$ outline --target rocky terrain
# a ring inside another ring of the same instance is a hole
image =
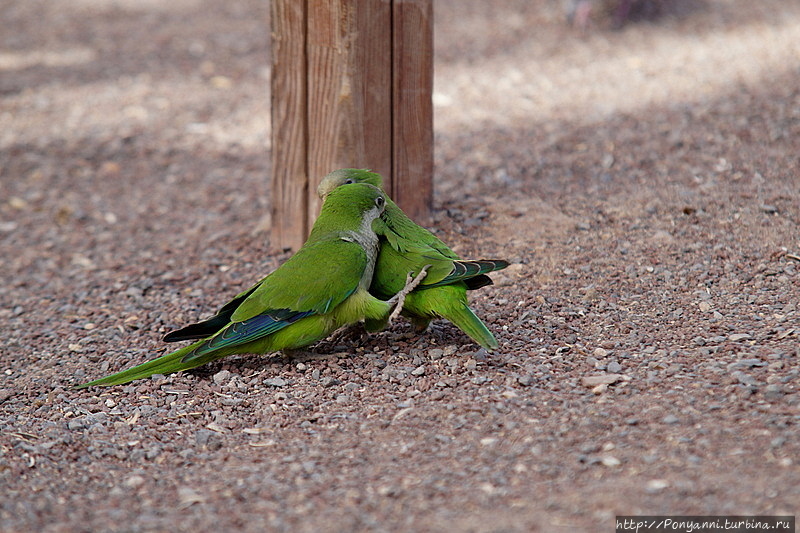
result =
[[[474,308],[496,334],[502,348],[488,354],[445,321],[418,335],[405,321],[375,335],[349,330],[297,357],[238,355],[193,371],[110,388],[75,391],[72,386],[164,353],[163,333],[205,316],[288,257],[269,246],[269,3],[259,1],[7,0],[0,2],[0,269],[0,511],[1,531],[434,531],[503,532],[612,531],[615,515],[795,514],[800,496],[800,347],[800,4],[783,0],[675,0],[655,20],[631,20],[620,29],[568,25],[561,1],[436,0],[435,109],[436,196],[433,229],[463,257],[503,257],[514,263],[473,296]]]

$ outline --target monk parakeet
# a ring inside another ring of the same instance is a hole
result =
[[[368,292],[378,251],[378,238],[372,226],[385,209],[386,196],[379,188],[366,184],[354,184],[341,187],[329,194],[306,242],[294,255],[273,272],[220,308],[216,315],[204,321],[170,333],[163,340],[170,341],[201,339],[186,347],[124,371],[83,384],[79,387],[122,384],[158,373],[163,374],[190,369],[232,354],[245,353],[261,354],[304,347],[325,337],[338,328],[366,319],[385,321],[396,298],[379,299]]]
[[[496,349],[498,344],[494,336],[469,307],[466,292],[493,283],[486,273],[505,268],[509,264],[502,260],[463,261],[446,245],[429,231],[414,223],[387,195],[385,211],[376,222],[376,230],[381,236],[380,248],[370,289],[370,293],[379,298],[387,297],[403,288],[408,273],[412,271],[415,276],[427,265],[427,275],[416,288],[406,296],[402,311],[418,329],[424,330],[433,318],[444,318],[450,321],[485,349]],[[328,174],[318,186],[318,195],[324,199],[341,187],[353,183],[366,183],[381,188],[382,178],[379,174],[366,170],[356,169],[340,169]],[[365,321],[369,330],[380,329],[386,322],[381,319]]]

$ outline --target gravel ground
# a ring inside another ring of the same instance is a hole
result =
[[[162,333],[204,316],[287,258],[269,246],[269,74],[268,3],[259,1],[0,0],[0,246],[0,323],[6,336],[0,350],[0,531],[449,531],[500,532],[611,531],[615,514],[796,514],[800,493],[800,347],[800,4],[783,0],[674,0],[661,19],[630,23],[620,30],[570,28],[560,1],[436,1],[436,232],[464,257],[504,257],[515,263],[474,296],[474,307],[496,333],[502,349],[487,354],[446,322],[419,336],[404,322],[369,338],[356,330],[318,344],[304,357],[235,356],[194,371],[107,389],[72,391],[71,386],[163,353]]]

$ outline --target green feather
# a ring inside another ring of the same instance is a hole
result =
[[[462,261],[450,248],[434,235],[408,218],[402,210],[387,197],[385,210],[382,216],[373,223],[373,228],[382,238],[370,292],[378,298],[389,298],[403,288],[409,271],[416,276],[424,267],[428,266],[427,274],[420,285],[406,297],[402,312],[419,328],[424,329],[433,318],[443,318],[450,321],[484,348],[491,349],[498,347],[496,339],[481,320],[469,308],[466,292],[492,283],[486,274],[507,267],[508,263],[503,260]],[[380,174],[360,169],[340,169],[331,173],[323,179],[318,188],[318,193],[323,199],[339,187],[352,183],[366,183],[379,187],[383,184]],[[381,330],[386,322],[380,319],[366,320],[366,326],[369,331]]]
[[[329,195],[307,241],[300,250],[273,272],[223,306],[213,318],[168,334],[167,339],[188,338],[205,331],[207,336],[190,345],[145,363],[109,376],[85,383],[79,387],[122,384],[158,373],[164,374],[193,368],[228,355],[242,353],[260,354],[303,347],[322,339],[340,327],[363,320],[385,320],[391,309],[390,304],[369,294],[368,290],[372,277],[379,239],[372,229],[372,222],[384,209],[385,195],[377,188],[363,183],[340,187]]]

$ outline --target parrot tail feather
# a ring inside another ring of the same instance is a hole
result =
[[[198,342],[152,360],[119,372],[75,387],[81,389],[96,386],[106,386],[124,384],[139,379],[148,377],[157,374],[166,374],[197,367],[217,358],[211,355],[186,362],[181,361],[184,356],[199,346],[203,341]]]
[[[483,260],[459,260],[453,261],[453,267],[450,273],[446,277],[435,283],[428,285],[423,284],[420,288],[424,289],[451,284],[460,281],[466,281],[472,279],[477,279],[474,283],[468,284],[468,288],[472,289],[491,284],[491,280],[485,274],[506,268],[509,264],[506,260],[495,259]]]
[[[163,342],[175,342],[189,340],[204,339],[214,334],[227,325],[230,321],[231,312],[224,315],[218,315],[199,323],[191,324],[180,329],[167,333],[163,338]]]
[[[199,323],[191,324],[180,329],[167,333],[163,339],[166,342],[173,342],[189,340],[204,339],[216,333],[230,322],[232,316],[241,303],[245,300],[260,286],[257,284],[247,291],[241,294],[226,304],[218,311],[216,315]]]
[[[464,280],[465,285],[467,286],[467,290],[476,290],[486,286],[493,285],[492,279],[488,276],[484,274],[480,274],[480,275]]]
[[[499,345],[495,337],[482,321],[474,313],[465,302],[458,302],[458,304],[440,312],[441,316],[451,322],[470,337],[474,341],[485,349],[490,350],[496,349]]]

